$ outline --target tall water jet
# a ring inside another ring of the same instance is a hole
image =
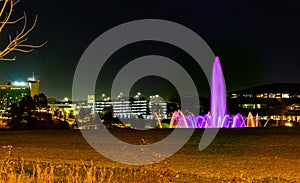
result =
[[[241,128],[246,127],[246,123],[245,120],[241,114],[231,115],[226,114],[227,111],[226,106],[226,89],[225,82],[221,66],[219,57],[216,57],[215,61],[213,65],[212,73],[211,90],[211,99],[210,112],[204,116],[196,115],[191,114],[186,116],[179,110],[174,112],[171,119],[169,127],[172,128]],[[254,126],[258,126],[258,121],[254,121],[252,114],[248,117],[247,126]],[[211,137],[215,135],[212,133],[217,133],[217,129],[214,131],[209,131]],[[258,114],[256,118],[258,120]],[[210,139],[204,139],[206,141]]]
[[[255,122],[253,116],[251,112],[249,112],[248,115],[246,123],[247,127],[256,127]]]
[[[215,61],[213,65],[212,75],[211,88],[211,103],[210,107],[211,111],[211,123],[210,127],[213,128],[221,128],[222,126],[222,121],[227,111],[226,106],[226,88],[222,70],[219,57],[216,57]]]
[[[259,118],[259,117],[257,112],[255,119],[255,126],[257,127],[261,127],[260,119]]]

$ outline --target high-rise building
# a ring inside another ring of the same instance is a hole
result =
[[[28,83],[24,82],[11,82],[9,83],[0,85],[0,110],[4,110],[12,104],[14,103],[18,103],[24,96],[30,93],[30,88]]]
[[[7,84],[0,84],[0,110],[2,114],[8,107],[14,103],[19,103],[21,100],[25,95],[29,95],[32,97],[34,97],[34,95],[38,95],[40,92],[40,81],[35,79],[33,74],[33,77],[28,79],[26,82],[10,82]]]
[[[33,99],[34,96],[39,94],[40,92],[40,80],[36,80],[34,76],[34,73],[32,78],[28,78],[27,82],[28,82],[30,89],[30,95]]]
[[[38,80],[39,81],[31,82],[32,81],[29,82],[30,92],[30,96],[33,97],[36,95],[38,95],[40,92],[40,81]]]

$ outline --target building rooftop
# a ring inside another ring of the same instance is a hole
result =
[[[257,86],[247,88],[230,92],[228,92],[229,94],[236,93],[243,93],[243,94],[247,93],[251,94],[270,93],[285,93],[296,94],[300,94],[300,83],[282,83],[278,82],[278,83],[265,84]]]

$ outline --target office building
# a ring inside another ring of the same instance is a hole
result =
[[[101,100],[96,100],[95,103],[95,111],[96,113],[100,113],[105,110],[109,107],[112,107],[113,111],[113,117],[117,117],[121,119],[138,118],[148,119],[152,119],[154,118],[151,112],[155,112],[162,119],[166,119],[167,117],[167,103],[163,100],[158,100],[159,98],[156,99],[151,97],[150,101],[140,96],[142,94],[138,93],[136,96],[129,99],[122,96],[121,92],[120,95],[115,99],[111,100],[111,98],[110,97],[106,97],[105,94],[102,94]]]
[[[294,83],[275,83],[271,84],[267,84],[244,89],[228,93],[228,97],[227,104],[228,112],[233,114],[240,113],[245,116],[250,112],[253,114],[258,114],[263,119],[267,119],[284,120],[291,121],[300,122],[300,84]]]
[[[3,113],[11,104],[16,103],[18,103],[24,96],[29,94],[30,92],[30,88],[28,83],[24,82],[11,82],[9,83],[0,85],[0,109]]]

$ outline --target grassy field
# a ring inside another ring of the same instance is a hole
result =
[[[108,172],[104,181],[115,180],[115,182],[150,182],[154,180],[165,182],[274,182],[300,182],[300,128],[251,128],[246,129],[222,129],[219,133],[211,145],[203,151],[198,151],[198,145],[204,130],[197,129],[187,144],[175,154],[166,160],[158,164],[142,166],[133,166],[120,164],[107,159],[92,149],[82,136],[79,130],[36,131],[0,131],[0,145],[5,146],[12,145],[12,154],[11,158],[20,163],[23,161],[20,157],[31,166],[36,166],[36,162],[40,162],[39,167],[45,167],[45,164],[55,168],[62,166],[69,167],[74,173],[70,177],[76,177],[76,171],[80,172],[85,170],[85,175],[93,169],[93,176],[102,176],[99,172],[104,171]],[[152,143],[165,137],[173,130],[167,129],[140,131],[125,129],[116,129],[111,131],[115,136],[124,141],[135,144],[141,144],[141,139],[145,139],[148,142]],[[7,149],[1,148],[2,161],[4,162],[7,155]],[[51,167],[46,171],[51,172]],[[61,174],[56,170],[52,170],[58,172],[55,175]],[[59,181],[70,182],[66,180]]]

